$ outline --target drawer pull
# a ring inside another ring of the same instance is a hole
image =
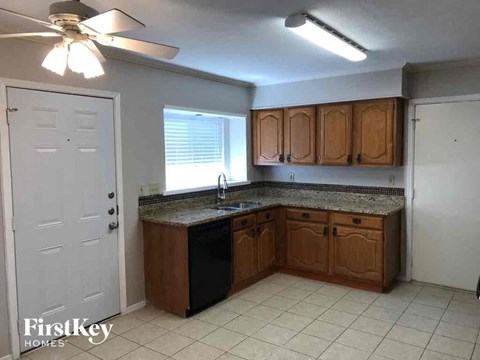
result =
[[[362,220],[361,218],[352,218],[352,223],[357,225],[361,224]]]
[[[266,213],[265,217],[267,220],[271,218],[271,214],[270,213]]]
[[[329,227],[325,226],[323,231],[323,235],[328,235],[328,228]]]
[[[303,213],[302,214],[302,218],[307,219],[311,218],[310,217],[310,214],[305,212]]]
[[[337,229],[335,226],[333,229],[333,236],[336,236],[337,234]]]
[[[248,224],[248,220],[247,219],[243,219],[241,222],[242,227],[243,226],[246,226]]]

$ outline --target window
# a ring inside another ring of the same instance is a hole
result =
[[[225,172],[229,183],[242,182],[247,181],[246,128],[246,122],[245,117],[241,117],[218,114],[204,113],[182,110],[171,109],[167,108],[164,112],[165,169],[166,179],[166,192],[206,187],[217,185],[217,178],[220,172]]]

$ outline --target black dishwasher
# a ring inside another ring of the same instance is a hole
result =
[[[213,304],[225,299],[230,288],[232,279],[231,268],[232,261],[230,220],[223,220],[189,228],[189,285],[190,307],[187,312],[187,316],[193,315]]]

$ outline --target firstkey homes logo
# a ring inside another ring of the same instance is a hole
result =
[[[40,340],[37,338],[58,338],[66,336],[81,336],[88,337],[88,341],[93,345],[100,345],[108,339],[113,325],[111,324],[93,324],[89,326],[84,325],[89,322],[87,318],[80,319],[76,318],[68,320],[64,323],[59,322],[46,324],[43,319],[27,318],[24,321],[24,326],[25,346],[31,348],[31,347],[48,346],[62,347],[66,344],[64,339],[54,340]],[[29,340],[28,337],[31,337],[35,339]]]

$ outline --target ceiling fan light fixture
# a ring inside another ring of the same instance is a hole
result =
[[[63,76],[65,72],[67,66],[68,50],[64,43],[62,42],[57,44],[56,44],[54,48],[50,51],[43,61],[42,66],[43,67],[61,76]]]
[[[286,27],[298,35],[327,50],[333,53],[343,57],[351,61],[361,61],[367,59],[366,50],[352,40],[344,36],[312,16],[308,14],[297,14],[287,17],[285,24]]]
[[[103,75],[104,75],[104,70],[99,61],[90,49],[86,45],[78,41],[76,41],[69,45],[68,62],[68,66],[71,71],[78,73],[83,73],[86,79],[97,77]]]

